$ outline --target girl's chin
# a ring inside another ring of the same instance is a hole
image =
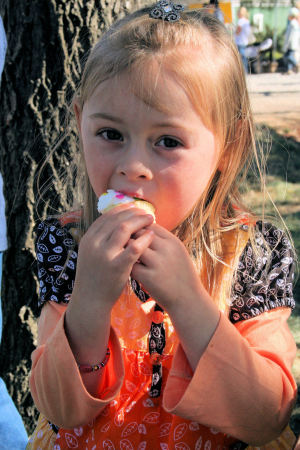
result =
[[[157,217],[156,215],[156,223],[167,230],[167,231],[174,232],[176,229],[182,222],[175,223],[171,223],[168,221],[164,220],[160,220],[158,215]]]

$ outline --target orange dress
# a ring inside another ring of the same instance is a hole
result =
[[[98,398],[94,398],[86,390],[64,331],[64,315],[67,305],[51,301],[44,304],[39,321],[39,343],[32,356],[31,390],[35,403],[41,413],[37,427],[30,439],[27,450],[50,449],[59,450],[73,448],[92,450],[100,449],[164,449],[186,450],[191,449],[217,450],[245,448],[241,442],[254,442],[260,439],[271,440],[277,436],[287,423],[295,399],[296,385],[291,374],[291,367],[295,354],[295,345],[287,325],[290,309],[285,307],[278,307],[233,325],[221,311],[219,324],[194,373],[191,369],[181,346],[169,316],[165,314],[166,345],[163,358],[163,383],[161,396],[152,399],[149,395],[152,377],[152,368],[148,350],[148,334],[152,320],[154,303],[151,299],[143,304],[131,290],[127,288],[113,308],[109,344],[111,351],[111,357],[103,372]],[[224,269],[218,295],[226,300],[228,293],[228,282],[232,277],[231,269]],[[284,439],[290,447],[281,446],[277,448],[291,448],[295,439],[290,430],[286,430]],[[248,238],[246,232],[239,244],[242,251]]]

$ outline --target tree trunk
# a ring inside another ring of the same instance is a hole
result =
[[[33,245],[33,228],[38,217],[54,213],[49,204],[58,212],[67,208],[67,188],[57,179],[60,169],[68,169],[68,161],[76,155],[75,138],[66,143],[47,164],[45,174],[56,182],[46,203],[41,201],[36,209],[38,195],[36,179],[38,167],[47,155],[51,146],[61,131],[61,119],[65,94],[71,96],[81,73],[81,60],[98,37],[113,20],[127,12],[130,8],[142,6],[146,0],[1,0],[0,9],[7,35],[8,47],[0,94],[0,168],[3,176],[8,230],[9,249],[5,253],[3,265],[2,299],[3,315],[3,335],[0,356],[0,372],[24,420],[28,433],[33,430],[37,415],[29,390],[28,379],[30,368],[30,356],[36,345],[37,329],[36,319],[39,313],[37,306],[37,285],[35,255]]]

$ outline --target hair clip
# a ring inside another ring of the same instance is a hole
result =
[[[156,19],[161,19],[165,21],[174,22],[178,21],[180,18],[180,11],[184,11],[184,6],[180,4],[175,4],[171,1],[163,0],[157,3],[151,10],[149,14],[150,17]]]

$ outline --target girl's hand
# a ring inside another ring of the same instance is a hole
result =
[[[131,274],[133,278],[140,282],[153,298],[165,309],[169,312],[172,307],[177,307],[179,303],[184,304],[184,298],[194,298],[202,293],[204,289],[194,265],[186,249],[180,240],[171,233],[157,224],[153,224],[150,228],[154,233],[153,239],[150,245],[145,250],[139,259],[134,265]],[[142,235],[139,232],[137,236]]]
[[[153,223],[153,217],[130,205],[122,205],[104,214],[96,219],[82,238],[79,245],[78,262],[74,289],[72,297],[83,298],[85,303],[90,302],[100,304],[102,308],[106,306],[110,309],[120,295],[128,279],[133,266],[152,242],[153,232],[144,229]],[[136,239],[130,239],[131,235],[142,230],[144,232]]]
[[[82,238],[79,247],[77,267],[75,282],[70,302],[66,311],[64,324],[66,335],[76,361],[83,364],[96,364],[103,360],[108,345],[110,333],[110,315],[112,307],[119,297],[128,279],[133,266],[151,242],[154,233],[144,229],[153,223],[153,217],[140,210],[124,205],[115,208],[96,219]],[[100,371],[88,375],[82,374],[82,378],[86,388],[91,395],[97,397],[100,387],[102,377]],[[142,230],[144,231],[138,239],[131,239],[131,235]]]
[[[215,331],[219,321],[220,313],[216,305],[202,284],[200,278],[188,253],[184,246],[178,238],[157,224],[153,224],[150,229],[154,231],[154,236],[150,245],[145,250],[140,258],[140,262],[135,263],[131,274],[169,314],[178,335],[181,344],[192,369],[195,370],[200,359]]]

